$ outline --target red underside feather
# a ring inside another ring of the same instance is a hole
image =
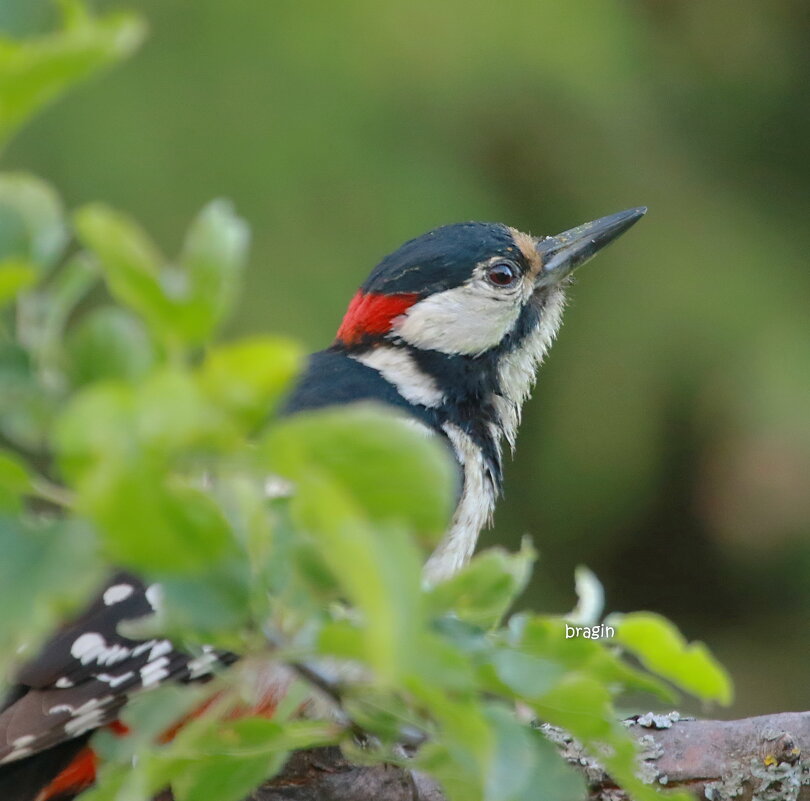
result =
[[[420,298],[417,293],[402,293],[390,295],[358,291],[350,303],[336,337],[344,344],[349,345],[356,344],[366,337],[383,335],[390,330],[393,320],[405,312]]]
[[[64,795],[74,795],[90,787],[95,783],[98,760],[94,751],[89,747],[84,747],[73,760],[38,796],[37,801],[49,801]]]

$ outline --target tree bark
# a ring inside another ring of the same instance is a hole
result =
[[[697,798],[712,801],[810,801],[810,712],[777,714],[732,721],[695,720],[673,713],[666,715],[647,714],[625,722],[638,739],[640,747],[639,776],[662,787],[687,789]],[[281,773],[252,794],[250,801],[446,801],[438,785],[428,777],[415,771],[389,765],[361,766],[350,764],[337,748],[325,748],[295,753]],[[543,724],[542,729],[567,760],[587,777],[590,801],[626,801],[627,796],[619,790],[599,764],[563,731]]]

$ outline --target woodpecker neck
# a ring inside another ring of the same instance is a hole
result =
[[[523,404],[530,395],[537,369],[559,328],[564,302],[562,289],[555,289],[527,303],[512,329],[498,346],[478,355],[453,354],[421,349],[395,337],[366,341],[362,346],[346,349],[350,358],[377,371],[396,391],[422,422],[428,414],[433,428],[443,433],[452,446],[463,473],[463,487],[451,528],[426,566],[426,579],[434,581],[450,576],[466,564],[473,552],[480,530],[489,523],[502,485],[502,444],[505,439],[513,451]]]

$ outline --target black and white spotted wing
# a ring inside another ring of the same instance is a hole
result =
[[[143,618],[155,612],[159,588],[155,585],[148,587],[130,573],[117,573],[108,583],[86,612],[51,638],[35,659],[22,667],[15,677],[16,684],[0,709],[0,765],[17,761],[113,722],[131,694],[172,681],[187,682],[209,678],[214,669],[234,662],[235,655],[208,649],[196,657],[180,652],[166,639],[133,640],[118,633],[119,623]]]

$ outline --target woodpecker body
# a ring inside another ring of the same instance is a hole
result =
[[[461,477],[458,503],[451,527],[425,567],[426,580],[434,582],[450,576],[466,563],[501,491],[503,443],[513,449],[522,406],[534,382],[536,370],[558,331],[570,272],[638,220],[645,210],[634,209],[584,225],[558,236],[536,239],[501,224],[467,223],[443,227],[410,241],[375,267],[352,301],[332,346],[314,355],[287,402],[285,414],[362,401],[373,401],[394,407],[408,416],[426,435],[442,437],[455,454]],[[179,652],[166,640],[134,641],[118,634],[118,623],[152,614],[157,593],[129,574],[118,574],[107,585],[90,610],[54,637],[35,660],[18,672],[17,684],[0,711],[0,797],[5,801],[48,801],[69,798],[92,778],[93,761],[83,747],[91,731],[114,722],[130,694],[170,681],[200,681],[236,657],[209,650],[195,656]],[[76,781],[57,774],[74,759],[72,770],[78,771],[77,754],[85,772]]]

